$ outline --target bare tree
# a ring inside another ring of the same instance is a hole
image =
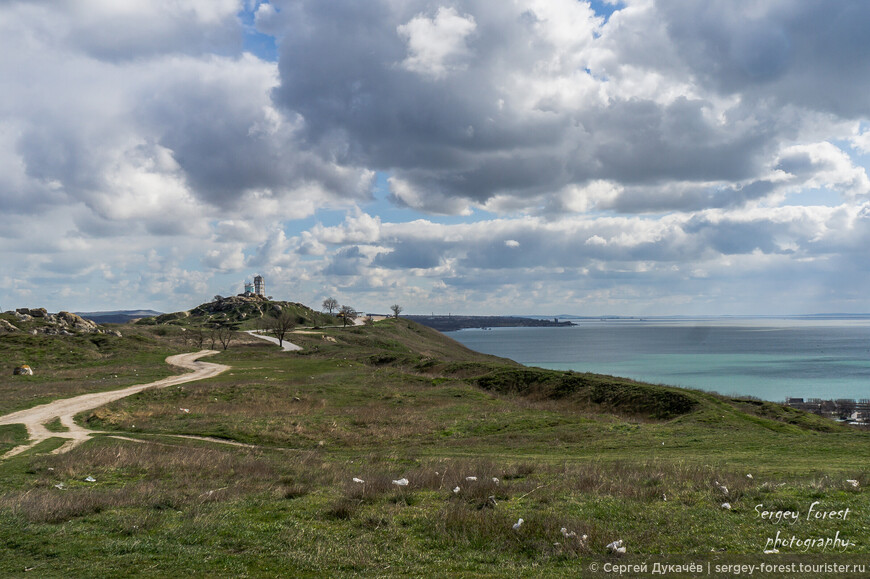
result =
[[[343,324],[346,327],[349,321],[352,322],[358,316],[358,312],[353,308],[346,305],[342,305],[339,311],[338,315],[342,318]]]
[[[190,330],[191,337],[192,341],[196,344],[198,348],[202,349],[204,344],[206,335],[204,326],[193,326]]]
[[[394,315],[394,318],[398,319],[399,315],[403,310],[403,309],[399,304],[395,304],[390,307],[390,308]]]
[[[329,297],[324,300],[322,304],[322,308],[328,312],[329,314],[333,314],[335,310],[339,307],[338,301],[334,297]]]
[[[283,341],[287,333],[289,333],[296,325],[296,317],[289,312],[283,310],[278,316],[268,321],[268,331],[276,337],[279,342],[279,346],[283,347]]]
[[[229,326],[220,326],[217,330],[217,337],[223,347],[224,350],[227,350],[231,342],[235,336],[234,330]]]

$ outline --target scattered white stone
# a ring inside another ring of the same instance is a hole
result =
[[[566,539],[576,537],[576,532],[571,531],[570,533],[565,526],[560,531],[561,533]]]
[[[467,476],[466,479],[466,481],[477,481],[477,477],[475,476]]]
[[[392,480],[392,484],[404,487],[404,486],[408,486],[409,482],[406,478],[402,478],[397,480]]]
[[[665,501],[666,503],[667,499],[666,494],[663,494],[662,497],[663,501]]]
[[[754,478],[752,474],[747,474],[746,476],[747,478],[752,479]]]
[[[524,523],[524,519],[520,518],[519,518],[517,522],[518,523],[513,524],[512,528],[516,531],[519,530],[523,523]]]
[[[365,481],[357,477],[352,478],[353,482],[358,483],[364,484],[365,482]]]
[[[847,479],[846,482],[850,484],[853,488],[858,488],[860,485],[858,480],[852,479]]]
[[[726,495],[729,495],[727,487],[723,485],[719,485],[719,489]]]
[[[730,503],[726,502],[724,503],[722,503],[721,508],[727,510],[731,510],[732,507],[731,507]]]
[[[779,554],[779,553],[778,549],[771,549],[769,550],[764,550],[763,553],[766,554]]]
[[[96,479],[89,475],[89,476],[84,479],[87,482],[96,482]]]
[[[461,489],[459,488],[461,487],[457,486],[453,489],[453,493],[459,493]]]
[[[188,413],[191,411],[187,408],[180,408],[180,411],[184,413]]]
[[[60,490],[66,490],[66,487],[64,483],[62,482],[53,486],[56,486],[54,487]]]
[[[492,477],[492,482],[497,485],[500,484],[500,480],[496,477]]]
[[[619,540],[610,543],[606,547],[610,552],[619,555],[626,554],[626,549],[624,546],[623,540],[619,539]]]

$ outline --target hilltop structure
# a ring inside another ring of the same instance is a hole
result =
[[[257,296],[265,298],[266,297],[265,290],[265,279],[259,274],[253,278],[253,283],[246,281],[244,285],[244,293],[239,295],[243,297],[252,297]]]

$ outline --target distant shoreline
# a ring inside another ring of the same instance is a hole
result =
[[[551,319],[540,319],[515,316],[468,316],[446,315],[432,316],[408,315],[403,317],[441,332],[454,331],[465,329],[482,329],[500,327],[566,327],[576,325],[570,321],[561,321],[557,318]]]

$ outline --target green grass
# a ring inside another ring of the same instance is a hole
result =
[[[4,414],[45,403],[60,398],[66,398],[85,393],[118,389],[126,386],[154,381],[182,371],[165,364],[165,357],[185,350],[177,336],[177,329],[122,327],[122,337],[106,334],[85,334],[73,336],[47,335],[33,335],[23,332],[0,334],[0,358],[3,362],[0,372],[0,413]],[[12,376],[13,367],[27,363],[33,370],[34,376]],[[13,316],[3,315],[2,317],[27,329],[39,325],[38,321],[21,324]]]
[[[593,375],[527,369],[510,361],[471,352],[446,337],[404,320],[388,320],[369,327],[325,329],[289,338],[305,350],[288,354],[258,339],[240,336],[228,350],[210,359],[233,367],[214,379],[134,395],[78,417],[91,427],[133,438],[140,442],[101,436],[63,456],[34,451],[0,464],[0,575],[14,575],[34,566],[43,576],[355,576],[581,576],[591,563],[617,562],[604,545],[623,538],[629,553],[623,561],[774,561],[828,562],[868,556],[869,475],[866,464],[867,433],[776,405]],[[812,547],[805,553],[762,556],[765,543],[777,530],[803,538],[839,535],[857,542],[842,555]],[[807,511],[815,501],[829,510],[851,509],[846,520],[805,521],[786,527],[760,518],[754,508]],[[20,428],[0,429],[0,450],[24,438]],[[178,436],[205,436],[254,445],[246,448]],[[411,482],[406,488],[391,483],[403,477]],[[176,328],[162,338],[179,340]],[[511,527],[520,517],[525,521],[517,532]]]
[[[61,423],[60,418],[56,418],[51,421],[45,424],[45,428],[51,432],[65,432],[69,431],[69,428],[65,426]]]

